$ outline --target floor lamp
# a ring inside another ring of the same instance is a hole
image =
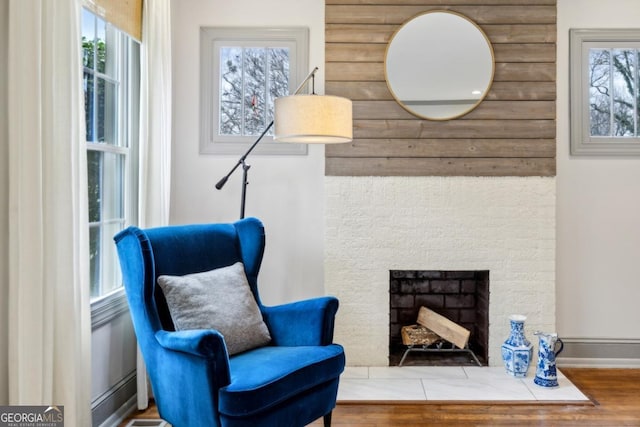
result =
[[[240,219],[244,218],[245,214],[246,192],[248,181],[247,177],[250,166],[246,164],[246,158],[275,124],[273,142],[314,144],[344,143],[352,141],[352,101],[343,97],[315,94],[315,73],[319,70],[316,66],[299,86],[293,95],[276,98],[274,104],[274,119],[264,130],[228,173],[216,183],[215,187],[219,190],[223,188],[229,178],[240,165],[243,171]],[[299,94],[311,78],[312,84],[312,95],[303,95]]]

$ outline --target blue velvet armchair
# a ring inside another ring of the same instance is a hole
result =
[[[246,218],[231,224],[178,225],[142,230],[136,227],[129,227],[115,236],[127,296],[136,335],[144,359],[160,416],[175,427],[236,426],[304,426],[321,417],[326,425],[331,424],[331,412],[335,406],[339,379],[345,364],[344,350],[340,345],[332,343],[335,314],[338,308],[338,300],[333,297],[321,297],[272,307],[264,306],[259,299],[257,279],[264,251],[265,236],[262,223],[254,218]],[[157,283],[159,275],[180,276],[212,270],[231,265],[239,261],[243,263],[247,280],[271,337],[270,344],[229,356],[223,335],[212,329],[176,330],[165,297]]]

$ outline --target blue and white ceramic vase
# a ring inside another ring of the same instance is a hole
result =
[[[519,315],[513,315],[509,317],[511,330],[510,335],[501,347],[503,360],[506,368],[507,373],[516,377],[526,377],[532,358],[533,346],[527,339],[524,333],[524,324],[527,316]]]
[[[536,368],[536,374],[534,378],[534,383],[543,387],[556,387],[559,385],[557,377],[556,360],[557,355],[563,350],[563,343],[556,333],[544,333],[539,331],[534,334],[539,336],[538,361]]]

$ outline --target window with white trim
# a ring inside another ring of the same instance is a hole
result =
[[[640,29],[575,29],[570,31],[571,63],[571,153],[578,155],[640,155]]]
[[[243,154],[273,120],[273,105],[275,97],[286,96],[295,90],[297,82],[306,76],[308,64],[308,28],[226,28],[206,27],[201,29],[201,140],[200,153],[233,154]],[[272,128],[253,152],[259,154],[306,154],[307,146],[303,144],[282,144],[272,142]]]
[[[83,79],[85,105],[88,182],[90,253],[90,294],[92,302],[116,291],[123,286],[113,236],[128,225],[136,222],[137,202],[137,152],[140,74],[139,69],[140,48],[138,43],[126,34],[84,8],[82,14]]]

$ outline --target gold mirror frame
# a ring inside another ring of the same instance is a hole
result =
[[[432,10],[420,14],[408,20],[394,33],[387,45],[384,64],[385,80],[393,97],[405,110],[418,117],[430,120],[448,120],[460,117],[468,113],[478,106],[486,96],[491,86],[495,70],[494,52],[490,41],[482,29],[469,18],[456,12],[445,10]],[[463,54],[451,55],[458,52]]]

